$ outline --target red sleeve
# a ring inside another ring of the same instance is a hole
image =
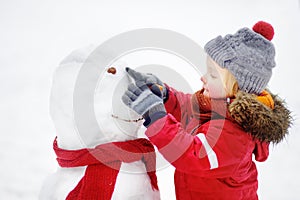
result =
[[[159,120],[153,124],[147,129],[146,134],[154,145],[155,144],[160,152],[177,170],[192,174],[199,176],[220,177],[226,177],[234,172],[239,165],[246,157],[251,159],[252,152],[249,147],[252,143],[247,142],[243,136],[248,134],[241,134],[243,137],[237,137],[237,135],[228,134],[227,131],[232,127],[224,128],[219,127],[227,120],[213,120],[215,124],[207,124],[207,131],[205,127],[200,131],[203,131],[194,136],[187,133],[185,131],[173,116],[169,114],[165,117]]]
[[[166,86],[168,89],[168,99],[165,103],[165,107],[168,113],[172,114],[178,122],[182,122],[184,126],[188,122],[192,114],[191,99],[192,94],[186,94],[182,92],[180,92],[166,85]]]

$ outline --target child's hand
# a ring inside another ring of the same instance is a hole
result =
[[[167,89],[162,81],[154,75],[152,74],[147,73],[147,74],[139,72],[136,71],[128,67],[127,66],[126,70],[129,75],[134,79],[136,83],[139,82],[143,82],[149,87],[152,92],[158,96],[162,96],[162,97],[164,101],[167,97]]]
[[[157,94],[153,94],[144,82],[137,82],[137,85],[131,84],[129,85],[127,90],[122,97],[122,102],[129,107],[139,114],[142,115],[145,120],[144,125],[145,126],[147,127],[157,120],[165,116],[166,112],[163,101],[161,97],[156,95]]]

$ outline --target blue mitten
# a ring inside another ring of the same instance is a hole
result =
[[[133,84],[129,85],[127,90],[122,97],[122,102],[129,107],[139,114],[142,115],[145,120],[144,125],[145,127],[149,127],[152,123],[166,115],[166,112],[162,98],[162,92],[160,96],[159,96],[150,91],[150,90],[147,85],[143,82],[136,82],[137,85]],[[158,86],[153,86],[156,87]]]
[[[161,93],[163,98],[164,102],[167,100],[168,96],[168,91],[163,82],[158,78],[154,75],[149,73],[145,74],[145,73],[138,72],[128,67],[126,67],[126,70],[131,77],[136,81],[134,82],[144,82],[149,87],[152,92],[158,96],[160,96]]]

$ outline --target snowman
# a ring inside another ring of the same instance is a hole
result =
[[[97,55],[91,56],[95,50],[95,46],[90,46],[74,51],[62,61],[54,73],[50,101],[50,113],[56,129],[56,137],[53,143],[53,148],[57,156],[58,166],[56,172],[47,177],[40,192],[39,199],[61,200],[66,199],[90,199],[155,200],[160,199],[160,193],[158,188],[155,170],[156,166],[156,160],[154,148],[148,140],[139,136],[143,119],[124,105],[121,98],[131,81],[125,70],[125,64],[117,61],[110,66],[100,66],[97,62]],[[93,77],[97,76],[97,82],[93,79],[86,79],[84,83],[78,81],[84,65],[95,71],[89,76]],[[92,90],[93,94],[92,101],[88,101],[85,92]],[[92,107],[94,112],[89,112]]]

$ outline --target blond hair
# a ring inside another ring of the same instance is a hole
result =
[[[234,97],[237,93],[239,89],[237,80],[236,79],[234,76],[228,69],[222,68],[218,66],[217,69],[220,74],[220,76],[226,92],[226,97]]]

